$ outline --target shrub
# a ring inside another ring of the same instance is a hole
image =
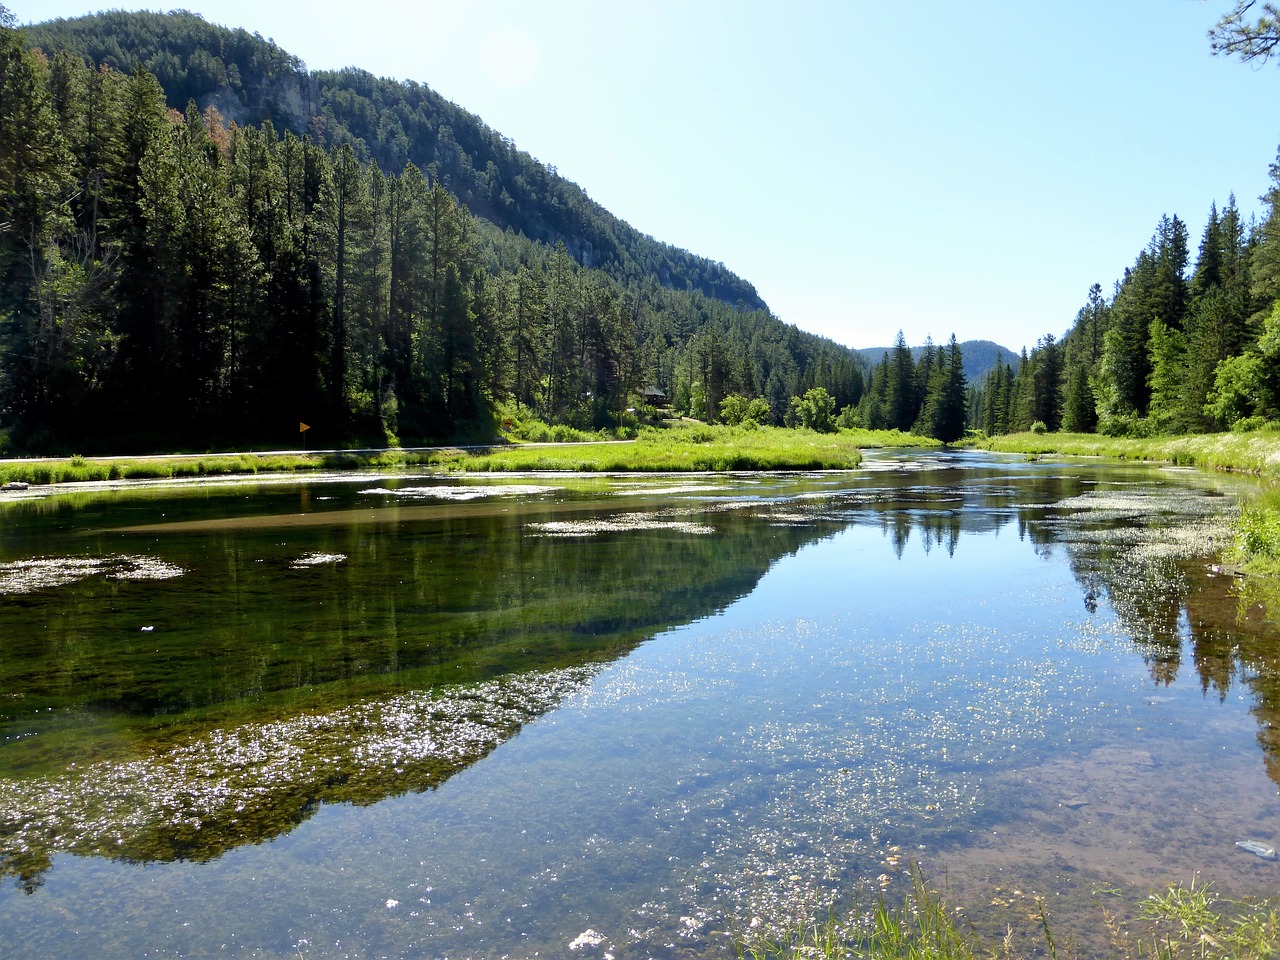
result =
[[[1048,428],[1044,421],[1034,421],[1029,428],[1032,434],[1044,434],[1048,432]]]
[[[1262,506],[1243,509],[1235,525],[1238,546],[1247,559],[1261,559],[1271,561],[1280,561],[1280,512]]]
[[[1258,416],[1252,416],[1239,419],[1234,422],[1231,426],[1232,433],[1250,433],[1265,428],[1271,423],[1266,417]]]

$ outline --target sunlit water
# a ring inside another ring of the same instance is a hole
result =
[[[1102,908],[1194,876],[1234,895],[1273,894],[1280,867],[1236,848],[1242,838],[1280,845],[1272,724],[1278,703],[1276,635],[1230,577],[1213,566],[1242,482],[1152,467],[1067,464],[966,455],[924,458],[881,455],[859,472],[782,477],[521,478],[507,481],[369,477],[96,491],[6,502],[0,539],[0,819],[0,945],[17,957],[605,957],[732,956],[735,937],[907,895],[915,862],[988,934],[1033,926],[1042,899],[1059,934],[1091,951]]]

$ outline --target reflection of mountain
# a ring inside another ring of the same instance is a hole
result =
[[[208,860],[239,844],[259,842],[291,829],[321,802],[371,803],[397,793],[431,788],[478,759],[590,678],[597,664],[617,658],[660,630],[710,615],[750,591],[776,559],[835,529],[832,524],[776,525],[736,510],[709,513],[710,536],[644,527],[589,537],[532,536],[535,520],[598,516],[600,500],[576,504],[561,499],[482,510],[457,509],[449,519],[211,533],[123,537],[124,550],[152,550],[188,572],[171,580],[137,583],[91,578],[5,599],[0,606],[0,635],[14,639],[1,668],[8,704],[0,719],[0,869],[33,888],[57,851],[142,860]],[[102,534],[99,549],[120,551],[122,536]]]

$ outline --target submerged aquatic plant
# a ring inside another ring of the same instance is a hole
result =
[[[0,876],[15,875],[23,885],[36,885],[56,853],[67,852],[139,861],[210,860],[248,839],[269,839],[307,818],[320,802],[372,803],[396,792],[428,789],[480,758],[593,678],[598,667],[583,666],[520,674],[474,684],[410,692],[395,697],[364,700],[335,711],[216,730],[147,757],[127,762],[107,760],[44,777],[0,781]]]

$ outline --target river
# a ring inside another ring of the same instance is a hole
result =
[[[1159,466],[919,452],[870,454],[860,471],[785,475],[439,477],[401,473],[114,485],[7,494],[0,504],[0,937],[12,957],[732,957],[735,938],[786,924],[799,915],[857,914],[880,897],[902,903],[914,864],[991,944],[1009,928],[1034,943],[1044,908],[1059,940],[1101,956],[1103,915],[1123,916],[1144,893],[1194,879],[1234,896],[1274,894],[1280,866],[1237,848],[1239,839],[1280,845],[1279,633],[1239,580],[1216,564],[1235,505],[1250,481]]]

